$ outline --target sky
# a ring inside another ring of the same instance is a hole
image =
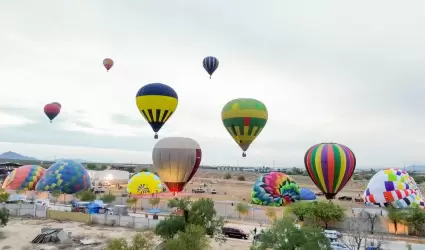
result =
[[[159,137],[180,136],[196,139],[203,151],[202,164],[251,166],[302,167],[304,154],[311,145],[323,142],[337,142],[348,146],[356,155],[358,168],[393,167],[425,163],[425,69],[425,21],[423,1],[302,1],[271,0],[265,2],[252,0],[216,1],[183,0],[165,1],[147,1],[129,0],[124,3],[110,0],[75,1],[47,0],[42,2],[10,1],[0,4],[0,152],[11,151],[45,160],[63,157],[105,162],[152,163],[151,152],[156,142],[150,127],[140,114],[135,104],[135,95],[143,85],[155,82],[165,83],[175,89],[179,97],[179,104],[175,113],[160,131]],[[268,107],[269,118],[266,126],[242,159],[240,149],[224,128],[221,119],[221,109],[230,100],[243,97],[256,98]],[[59,101],[63,106],[60,114],[51,125],[43,112],[44,104]],[[211,55],[217,57],[221,64],[210,80],[202,65],[202,58]],[[108,74],[101,63],[108,56],[116,62]]]

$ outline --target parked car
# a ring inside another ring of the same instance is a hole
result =
[[[342,237],[342,233],[339,232],[335,230],[324,230],[325,235],[332,235],[338,238]]]
[[[248,239],[249,237],[249,233],[247,233],[242,230],[238,228],[228,227],[223,227],[222,229],[222,233],[226,236],[232,238]]]
[[[195,188],[197,189],[192,189],[192,193],[205,193],[205,190],[201,188]]]
[[[334,250],[352,250],[351,248],[344,244],[340,242],[331,242],[331,248]]]
[[[212,189],[210,193],[213,194],[217,194],[216,190],[214,189]]]

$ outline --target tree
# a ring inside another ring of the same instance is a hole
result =
[[[115,196],[111,194],[107,194],[103,195],[100,199],[101,200],[105,203],[111,203],[115,201],[116,200],[116,196]]]
[[[374,246],[378,248],[376,249],[381,249],[381,246],[386,242],[384,239],[384,235],[369,237],[367,228],[368,229],[369,225],[365,225],[354,218],[350,220],[350,225],[348,231],[348,237],[345,238],[348,239],[348,244],[353,248],[351,249],[357,250],[364,249],[369,246]]]
[[[92,201],[96,200],[96,195],[92,192],[89,190],[84,190],[82,191],[81,191],[77,193],[76,192],[76,197],[82,201]]]
[[[136,213],[136,208],[138,200],[137,198],[128,198],[126,201],[126,202],[129,206],[131,209],[133,206],[133,212]]]
[[[58,198],[61,194],[61,191],[57,189],[51,191],[51,195],[53,196],[54,200],[54,204],[56,204]]]
[[[139,233],[138,233],[133,236],[131,244],[129,244],[125,238],[119,238],[111,240],[108,244],[106,248],[106,250],[149,250],[154,249],[155,246],[152,241],[152,235],[143,235]]]
[[[392,222],[394,224],[395,234],[399,233],[398,232],[398,225],[404,221],[406,216],[405,212],[399,209],[393,208],[395,207],[389,206],[391,207],[387,207],[387,214],[388,220]]]
[[[379,218],[380,215],[377,213],[373,213],[362,210],[361,214],[361,217],[366,218],[370,227],[370,233],[373,234],[374,234],[374,227],[376,222]]]
[[[296,216],[299,221],[303,222],[306,217],[308,217],[309,213],[310,215],[312,211],[312,204],[314,203],[297,202],[295,203],[294,203],[289,207],[289,211]]]
[[[223,179],[232,179],[232,175],[228,172],[224,175]]]
[[[8,209],[3,207],[4,208],[0,208],[0,227],[2,227],[6,226],[9,221],[9,219],[10,213]]]
[[[97,168],[96,164],[90,163],[86,165],[86,168],[90,170],[97,170]]]
[[[266,210],[266,215],[270,222],[271,221],[275,221],[276,219],[276,209],[273,207],[268,207]]]
[[[188,249],[193,250],[205,250],[210,249],[210,240],[205,235],[205,230],[202,226],[189,224],[184,231],[178,232],[176,237],[167,241],[165,245],[165,249],[170,250],[186,250]]]
[[[328,227],[328,224],[332,221],[342,221],[345,217],[344,210],[338,205],[336,205],[332,203],[323,201],[320,201],[313,204],[315,205],[311,205],[311,212],[310,216],[314,217],[317,220],[323,222],[325,225],[325,229],[329,228]]]
[[[305,226],[301,228],[297,228],[293,223],[291,218],[284,217],[284,218],[276,220],[270,228],[266,230],[261,235],[260,242],[254,242],[250,250],[264,250],[268,249],[273,250],[308,250],[312,249],[321,250],[331,250],[330,243],[328,239],[324,236],[323,230],[317,227],[309,226]]]
[[[422,209],[416,204],[413,207],[409,208],[406,214],[405,219],[407,223],[413,230],[416,236],[421,236],[422,234],[425,223],[425,211]]]
[[[183,216],[173,215],[159,222],[155,230],[155,234],[156,234],[165,240],[171,239],[179,233],[185,231],[188,225],[195,225],[200,226],[204,229],[206,234],[219,241],[223,240],[221,233],[221,228],[224,223],[222,218],[218,218],[214,206],[214,202],[210,199],[200,199],[194,202],[187,199],[176,199],[174,206],[175,205],[179,205],[178,207],[183,210]]]
[[[149,202],[152,206],[152,209],[155,205],[156,207],[160,202],[161,201],[160,198],[151,198],[150,197]]]
[[[108,166],[104,164],[101,165],[101,170],[106,170]]]
[[[147,168],[143,168],[143,170],[142,168],[140,172],[149,172],[149,169]]]
[[[245,176],[241,175],[237,177],[237,180],[240,181],[245,181],[245,179],[246,181]]]
[[[241,215],[242,215],[242,219],[244,215],[248,214],[249,210],[249,205],[245,203],[239,203],[237,204],[236,205],[235,210],[237,211],[239,215],[239,219],[241,219]]]
[[[189,197],[185,197],[183,198],[177,198],[169,200],[167,205],[169,208],[173,208],[176,207],[182,209],[180,210],[185,210],[189,209],[190,206],[192,202],[191,201]]]
[[[10,194],[3,189],[0,189],[0,203],[7,202],[9,198]]]

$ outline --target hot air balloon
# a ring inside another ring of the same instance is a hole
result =
[[[252,203],[260,205],[276,206],[280,206],[292,203],[300,199],[300,192],[299,187],[296,181],[289,176],[283,173],[277,172],[270,172],[260,177],[255,183],[252,190],[251,195]]]
[[[156,171],[163,182],[168,188],[172,192],[176,193],[182,191],[187,183],[189,182],[196,172],[200,165],[202,154],[199,144],[193,139],[181,137],[169,137],[159,140],[155,145],[152,153],[152,157],[155,171]]]
[[[178,105],[178,97],[176,92],[170,87],[164,84],[160,83],[151,83],[140,88],[136,96],[136,104],[140,112],[146,120],[150,125],[155,133],[154,139],[158,139],[158,132],[161,128],[168,120],[175,111]]]
[[[44,112],[49,119],[50,121],[51,124],[52,122],[52,120],[60,113],[61,107],[60,105],[53,103],[49,103],[44,106]]]
[[[312,146],[306,153],[304,159],[306,169],[310,177],[315,184],[325,195],[326,199],[333,199],[336,195],[346,184],[350,179],[355,169],[356,163],[356,159],[354,153],[347,147],[343,145],[335,143],[322,143]]]
[[[218,67],[219,66],[219,62],[217,58],[210,56],[203,58],[203,66],[206,71],[207,71],[210,76],[210,80],[212,75]]]
[[[103,61],[104,68],[105,67],[107,70],[108,73],[109,71],[112,67],[114,65],[114,61],[113,60],[109,58],[105,58]]]
[[[25,165],[15,169],[8,175],[3,183],[2,188],[8,190],[34,190],[38,181],[44,176],[46,170],[40,166],[34,165]]]
[[[162,186],[161,181],[158,176],[152,173],[148,172],[140,172],[131,177],[132,178],[128,181],[127,190],[128,193],[133,195],[136,194],[154,194],[162,192]]]
[[[223,107],[222,114],[222,120],[226,129],[243,151],[242,157],[246,157],[246,152],[251,144],[261,132],[267,123],[268,115],[266,106],[260,101],[248,98],[242,98],[240,99],[236,99],[229,102]]]
[[[51,103],[59,106],[59,108],[61,108],[61,104],[58,102],[53,102]]]
[[[425,207],[425,201],[414,179],[406,172],[402,170],[393,168],[389,168],[378,172],[371,178],[364,193],[364,201],[373,205],[381,207],[393,206],[395,208],[408,208],[415,204],[424,209]]]

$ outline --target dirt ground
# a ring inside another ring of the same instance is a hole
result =
[[[93,226],[75,222],[60,222],[52,220],[23,219],[19,218],[12,218],[6,227],[0,229],[0,249],[23,250],[42,249],[49,245],[43,244],[33,244],[29,242],[36,237],[40,232],[42,228],[50,227],[51,228],[63,228],[65,232],[71,232],[73,240],[77,243],[79,239],[89,238],[98,240],[101,244],[95,246],[91,246],[87,249],[95,250],[104,248],[111,238],[125,238],[129,240],[137,232],[133,229],[117,227]],[[214,241],[211,242],[212,250],[229,250],[237,248],[240,249],[248,249],[251,244],[251,240],[235,240],[231,239],[221,245]],[[67,247],[52,243],[50,245],[58,247],[61,249],[75,249],[82,246],[73,245]],[[155,237],[154,240],[156,244],[161,243],[159,239]],[[235,225],[244,229],[244,225]],[[251,226],[245,226],[247,232]],[[141,232],[146,234],[151,232]]]

